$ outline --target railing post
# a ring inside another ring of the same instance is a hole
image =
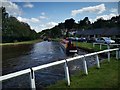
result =
[[[93,43],[93,47],[95,47],[95,43]]]
[[[108,52],[108,62],[110,62],[110,52]]]
[[[30,68],[31,70],[30,74],[31,86],[32,90],[36,90],[35,81],[35,77],[34,72],[32,68]]]
[[[120,49],[119,47],[118,54],[118,59],[120,59]]]
[[[102,44],[100,44],[100,51],[102,48]]]
[[[107,43],[107,48],[110,49],[110,45],[108,44]]]
[[[88,75],[87,64],[85,58],[85,57],[84,55],[83,59],[84,71],[86,75]]]
[[[70,79],[68,66],[67,61],[66,59],[65,62],[64,67],[65,71],[65,75],[67,82],[68,86],[70,86]]]
[[[119,50],[116,50],[116,59],[119,59]]]
[[[98,54],[96,52],[96,56],[97,68],[100,68],[100,64]]]
[[[108,51],[108,58],[108,62],[110,62],[110,51]],[[108,50],[110,49],[110,45],[108,43],[107,46]]]

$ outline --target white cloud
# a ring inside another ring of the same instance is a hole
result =
[[[112,14],[98,16],[94,19],[88,19],[92,22],[93,22],[100,18],[103,18],[104,20],[108,20],[112,18],[112,17],[119,16],[117,14],[111,13]]]
[[[94,12],[98,14],[99,14],[103,13],[106,9],[105,10],[105,5],[104,4],[100,4],[100,5],[93,6],[85,7],[81,9],[76,10],[72,10],[71,14],[72,16],[76,16],[78,14],[85,12],[89,12],[93,13]]]
[[[36,23],[40,22],[40,20],[36,18],[27,18],[17,17],[18,20],[22,22],[27,22],[28,24],[32,23]]]
[[[116,8],[112,8],[111,7],[110,12],[115,13],[117,13],[118,10]]]
[[[45,14],[45,12],[43,12],[40,14],[44,16]]]
[[[54,22],[49,22],[45,24],[41,24],[39,28],[39,31],[46,30],[44,29],[49,29],[55,26],[56,25],[58,25],[58,23]],[[37,30],[37,32],[38,32],[38,31]]]
[[[39,16],[40,19],[47,19],[47,17],[45,16]]]
[[[28,2],[22,6],[28,8],[33,8],[34,6],[34,5]]]
[[[96,19],[96,20],[100,18],[103,18],[105,20],[111,19],[113,17],[118,15],[112,13],[108,15],[97,16]]]
[[[11,15],[15,16],[23,14],[22,13],[22,11],[18,5],[10,1],[6,0],[0,0],[0,3],[3,3],[1,4],[0,5],[0,7],[4,6],[5,7],[7,12]]]

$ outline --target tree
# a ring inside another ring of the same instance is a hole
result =
[[[21,41],[32,40],[38,38],[38,34],[33,30],[32,30],[28,24],[24,22],[20,22],[20,21],[15,18],[17,17],[10,16],[10,18],[8,13],[6,13],[6,9],[3,7],[0,8],[2,12],[2,19],[3,17],[2,22],[2,42],[8,42]]]
[[[68,30],[73,28],[73,26],[75,22],[75,20],[71,18],[72,19],[69,19],[65,20],[65,28],[69,29]]]

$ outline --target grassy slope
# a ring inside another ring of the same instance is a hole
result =
[[[107,60],[101,63],[101,67],[98,71],[98,69],[95,68],[97,67],[93,67],[89,69],[88,68],[89,73],[88,76],[84,75],[85,74],[81,71],[76,73],[75,75],[71,76],[71,83],[70,87],[67,86],[65,80],[58,81],[55,85],[48,86],[47,88],[118,88],[119,85],[120,87],[120,81],[118,81],[118,75],[119,75],[120,75],[120,71],[118,69],[119,66],[120,68],[120,60],[115,60],[115,58],[113,58],[109,64],[107,61]],[[118,74],[118,70],[119,72],[119,74]]]
[[[26,41],[21,42],[9,43],[3,43],[1,44],[0,42],[0,46],[10,45],[14,45],[23,44],[30,44],[42,41],[43,40],[39,39],[38,40]]]

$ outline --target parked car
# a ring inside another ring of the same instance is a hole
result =
[[[96,42],[99,43],[104,43],[108,44],[115,43],[115,41],[107,37],[102,37],[100,38],[96,38]]]

